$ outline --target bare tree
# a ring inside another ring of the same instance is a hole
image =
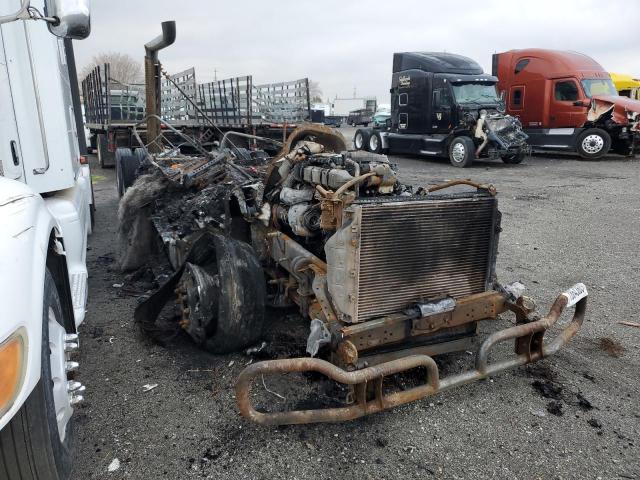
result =
[[[129,55],[116,52],[105,52],[93,56],[91,62],[83,67],[80,71],[80,81],[86,77],[97,65],[101,66],[106,63],[110,63],[110,76],[113,80],[129,85],[143,82],[144,74],[142,64]]]
[[[309,80],[309,95],[312,103],[322,103],[322,90],[319,85],[319,83],[315,81]]]

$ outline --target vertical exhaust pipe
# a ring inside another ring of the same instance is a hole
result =
[[[155,115],[160,116],[161,108],[161,81],[160,66],[158,58],[158,51],[174,44],[176,37],[176,26],[175,21],[166,21],[161,24],[162,30],[162,34],[145,44],[145,77],[146,99],[146,115],[149,116]],[[148,118],[147,123],[147,143],[151,142],[159,137],[160,133],[160,125],[157,118]],[[160,145],[156,143],[151,143],[148,148],[150,153],[159,153],[161,149]]]

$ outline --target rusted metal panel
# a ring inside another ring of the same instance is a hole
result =
[[[484,320],[495,319],[501,313],[505,311],[505,299],[503,295],[494,291],[488,291],[459,299],[454,310],[447,312],[420,317],[416,309],[413,314],[402,313],[391,315],[360,323],[345,326],[340,329],[341,338],[352,342],[359,353],[368,350],[390,344],[401,342],[411,337],[418,337],[432,334],[438,331]]]

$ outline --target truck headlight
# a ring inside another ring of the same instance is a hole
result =
[[[26,367],[27,340],[25,328],[20,328],[0,344],[0,416],[4,415],[12,406],[21,389],[24,379]]]

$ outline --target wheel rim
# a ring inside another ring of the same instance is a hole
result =
[[[70,395],[68,391],[68,381],[66,369],[67,355],[65,351],[65,345],[66,331],[60,324],[56,318],[54,310],[50,307],[48,313],[49,348],[50,354],[50,365],[51,377],[53,385],[53,396],[56,419],[61,442],[64,442],[68,424],[73,412]]]
[[[454,162],[459,163],[463,161],[465,157],[466,150],[464,145],[460,142],[459,142],[455,144],[454,145],[452,149],[452,158]]]
[[[600,135],[592,134],[585,137],[582,142],[582,148],[586,153],[591,154],[596,154],[602,151],[604,144],[604,139]]]
[[[361,133],[357,133],[355,136],[355,145],[357,149],[361,149],[363,144],[363,138]]]
[[[370,139],[370,146],[372,151],[377,151],[379,146],[379,143],[377,135],[373,135]]]

